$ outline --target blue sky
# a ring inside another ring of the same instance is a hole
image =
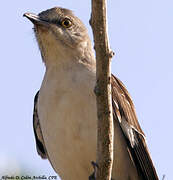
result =
[[[173,151],[172,131],[173,123],[172,119],[173,85],[173,12],[173,1],[169,0],[147,0],[143,1],[135,0],[128,1],[122,0],[113,0],[108,2],[108,14],[110,45],[116,55],[112,61],[112,72],[123,81],[130,93],[134,101],[139,121],[146,135],[149,149],[160,178],[166,173],[166,180],[173,180],[173,175],[172,171]],[[6,0],[1,3],[1,9],[0,13],[1,19],[1,26],[0,30],[1,40],[0,47],[1,51],[0,56],[0,80],[1,84],[0,95],[1,123],[0,140],[1,144],[0,153],[0,175],[4,175],[6,168],[10,171],[25,169],[26,173],[32,172],[36,174],[55,175],[48,161],[43,160],[37,155],[32,127],[32,119],[33,99],[35,94],[39,88],[45,71],[32,29],[32,25],[27,19],[22,17],[23,13],[28,12],[38,13],[43,10],[56,6],[59,6],[71,9],[80,17],[89,30],[90,37],[92,37],[91,29],[88,22],[90,17],[91,1],[81,1],[77,0],[71,1],[66,0],[38,1],[31,0],[27,1],[18,0],[14,1]]]

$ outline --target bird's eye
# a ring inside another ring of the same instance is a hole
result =
[[[66,18],[63,20],[62,20],[61,24],[64,28],[68,28],[72,26],[72,23],[70,19]]]

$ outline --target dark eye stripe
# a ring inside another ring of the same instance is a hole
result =
[[[61,25],[61,21],[58,19],[53,19],[52,18],[51,23]]]

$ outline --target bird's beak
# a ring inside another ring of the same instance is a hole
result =
[[[32,13],[26,13],[22,15],[27,18],[35,25],[40,25],[47,26],[50,24],[46,21],[45,21],[39,17],[39,16]]]

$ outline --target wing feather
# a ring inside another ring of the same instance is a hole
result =
[[[41,130],[39,120],[37,109],[37,103],[39,94],[39,90],[35,96],[34,101],[34,105],[33,120],[33,126],[36,143],[36,146],[38,154],[44,159],[47,159],[47,155],[46,150],[44,143],[44,142]]]
[[[130,157],[132,157],[138,171],[140,177],[145,180],[159,180],[155,169],[148,150],[145,140],[145,136],[141,128],[137,119],[137,118],[134,105],[130,96],[128,92],[123,84],[119,79],[112,75],[112,96],[113,110],[114,120],[118,120],[119,122],[127,142],[128,149],[130,154]]]

